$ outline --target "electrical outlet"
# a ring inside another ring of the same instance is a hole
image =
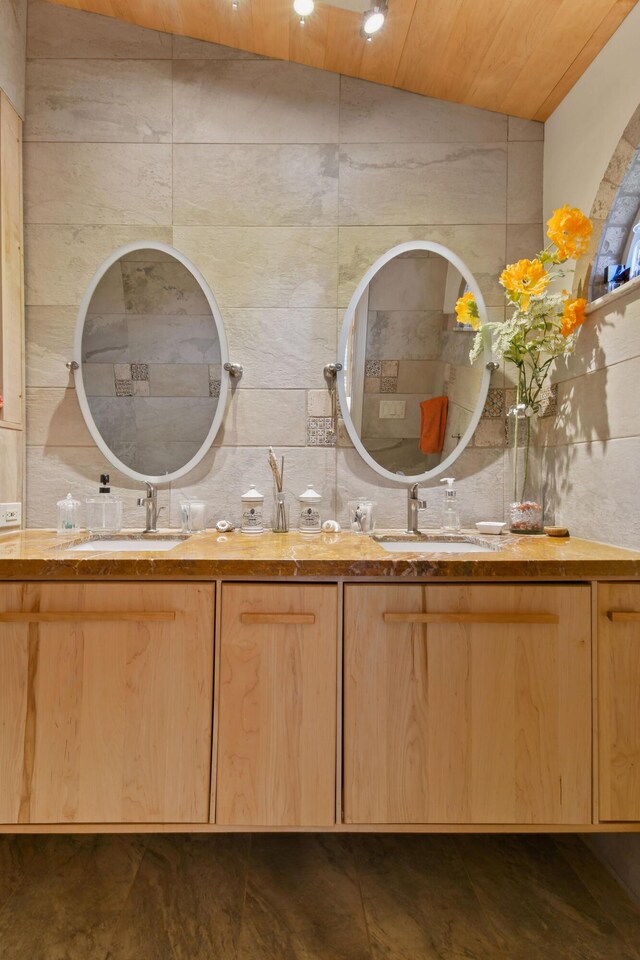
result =
[[[22,505],[19,501],[14,503],[0,503],[0,528],[7,527],[20,526],[22,521]]]

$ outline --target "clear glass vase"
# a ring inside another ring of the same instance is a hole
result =
[[[543,449],[540,440],[539,416],[523,403],[518,403],[508,410],[508,443],[510,459],[508,481],[509,485],[508,518],[510,532],[523,535],[542,534],[544,525],[544,512],[542,462]]]

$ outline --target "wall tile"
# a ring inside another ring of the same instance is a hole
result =
[[[194,364],[184,363],[171,363],[167,364],[153,364],[149,365],[148,386],[149,396],[179,397],[196,396],[209,396],[209,367],[207,363]]]
[[[477,142],[504,141],[507,137],[507,116],[439,100],[344,76],[341,79],[340,119],[340,137],[343,143],[426,142]]]
[[[544,139],[544,124],[539,122],[511,116],[508,119],[508,137],[509,141],[539,141]]]
[[[426,239],[443,244],[461,257],[475,276],[487,304],[503,306],[505,293],[498,283],[497,278],[504,267],[506,226],[502,224],[491,225],[427,226],[403,226],[393,227],[371,226],[340,226],[339,231],[339,306],[346,308],[361,278],[376,259],[396,244],[417,239]]]
[[[0,427],[0,502],[8,502],[23,501],[23,437],[22,432]]]
[[[25,143],[25,172],[24,216],[27,223],[67,224],[170,224],[172,220],[172,169],[171,146],[162,144]]]
[[[340,152],[340,222],[344,224],[456,224],[499,223],[505,221],[506,146],[501,144],[349,144],[342,146]]]
[[[569,359],[557,361],[553,375],[555,381],[560,381],[576,377],[588,372],[610,366],[632,357],[640,356],[640,296],[635,298],[622,298],[604,309],[588,314],[578,336],[575,353]]]
[[[249,145],[186,144],[174,146],[174,223],[182,225],[261,225],[333,224],[337,222],[338,174],[337,144],[272,145],[268,144]]]
[[[286,388],[325,387],[323,372],[324,365],[336,359],[337,310],[300,309],[225,309],[224,316],[231,360],[244,364],[242,388]]]
[[[26,309],[26,385],[36,387],[66,387],[73,383],[72,375],[65,365],[73,357],[73,341],[76,319],[77,307],[73,306],[50,307],[46,306],[33,307]]]
[[[189,61],[174,61],[174,142],[179,143],[333,143],[338,141],[339,77],[330,73],[299,65],[274,61],[219,61],[211,60]],[[259,107],[254,96],[259,90]]]
[[[97,495],[100,474],[110,474],[112,492],[123,498],[123,527],[140,530],[144,528],[144,508],[137,507],[136,499],[143,494],[143,486],[140,482],[127,478],[112,466],[92,443],[91,447],[69,446],[60,447],[51,445],[45,447],[31,446],[27,448],[27,473],[26,522],[29,527],[49,528],[56,526],[56,503],[70,491],[84,504],[86,497]],[[158,493],[159,506],[164,510],[160,518],[160,525],[165,524],[168,513],[170,494],[169,485],[160,486]],[[83,506],[82,519],[84,524],[85,515]]]
[[[631,437],[639,434],[640,422],[637,404],[629,402],[629,385],[640,383],[640,355],[627,360],[586,374],[575,379],[561,381],[558,385],[558,416],[554,440],[559,444],[588,441],[607,441],[613,438]]]
[[[174,35],[173,40],[173,59],[178,60],[262,60],[267,59],[258,54],[215,43],[182,36]]]
[[[26,440],[28,446],[55,446],[63,444],[67,446],[90,446],[93,441],[84,421],[77,398],[75,389],[45,388],[30,388],[26,391],[28,408]]]
[[[533,142],[509,142],[508,150],[507,223],[540,223],[542,219],[542,195],[543,157],[544,143],[531,141]]]
[[[171,65],[169,61],[121,60],[31,60],[27,64],[28,82],[27,115],[23,139],[35,141],[91,141],[165,143],[171,140]]]
[[[198,265],[222,308],[287,307],[315,308],[335,306],[337,285],[336,240],[337,229],[328,227],[174,227],[174,244]]]
[[[34,59],[52,58],[79,59],[172,59],[172,35],[139,27],[111,17],[105,17],[65,7],[58,8],[45,0],[30,0],[28,12],[27,57]]]
[[[291,390],[271,389],[267,391],[247,389],[241,385],[232,392],[228,403],[223,425],[215,443],[227,446],[253,446],[270,445],[304,446],[306,441],[306,396],[303,390]]]
[[[179,501],[185,496],[198,496],[206,501],[208,524],[224,518],[238,522],[240,517],[240,497],[253,482],[265,496],[265,519],[269,522],[272,506],[273,478],[267,461],[268,445],[256,447],[242,447],[226,446],[213,448],[184,481],[177,481],[172,485],[171,516],[173,525],[179,525]],[[335,448],[321,447],[287,447],[283,445],[276,448],[276,457],[285,456],[285,489],[289,498],[291,525],[295,527],[297,498],[310,482],[323,496],[321,511],[323,519],[334,517],[336,455]],[[239,532],[230,536],[243,536]]]
[[[91,279],[98,268],[115,249],[127,243],[140,240],[171,242],[171,229],[167,227],[134,227],[102,225],[94,226],[32,225],[26,224],[25,229],[25,289],[27,305],[59,306],[66,305],[78,306]]]
[[[544,248],[546,241],[543,225],[539,223],[525,224],[513,224],[507,224],[506,263],[513,263],[522,258],[532,259]]]

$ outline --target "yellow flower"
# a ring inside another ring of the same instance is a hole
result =
[[[574,300],[566,300],[561,320],[562,323],[561,332],[563,336],[567,337],[583,324],[585,319],[585,315],[586,299],[579,298]]]
[[[474,296],[472,292],[467,292],[457,300],[455,307],[458,322],[462,324],[468,324],[472,326],[474,330],[479,330],[481,325],[478,308]]]
[[[556,209],[547,223],[548,228],[547,236],[557,247],[558,255],[561,260],[576,259],[584,253],[587,249],[593,228],[590,220],[577,208],[572,208],[565,204],[562,208]]]
[[[499,279],[513,300],[518,300],[522,309],[527,310],[531,296],[538,296],[544,293],[549,283],[549,277],[541,261],[537,258],[532,261],[527,259],[523,259],[514,264],[508,265],[503,271]]]

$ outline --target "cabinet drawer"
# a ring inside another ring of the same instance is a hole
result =
[[[0,702],[0,818],[1,822],[68,823],[207,822],[209,814],[213,655],[214,586],[201,584],[57,583],[0,586],[0,675],[3,681]]]
[[[332,585],[264,584],[223,584],[222,598],[216,822],[228,825],[328,826],[335,823],[337,637],[337,587]]]
[[[591,821],[591,735],[590,588],[585,585],[348,585],[345,589],[344,785],[345,819],[351,823],[587,823]]]
[[[599,807],[600,819],[607,821],[640,821],[640,583],[618,583],[598,585],[598,703]]]

